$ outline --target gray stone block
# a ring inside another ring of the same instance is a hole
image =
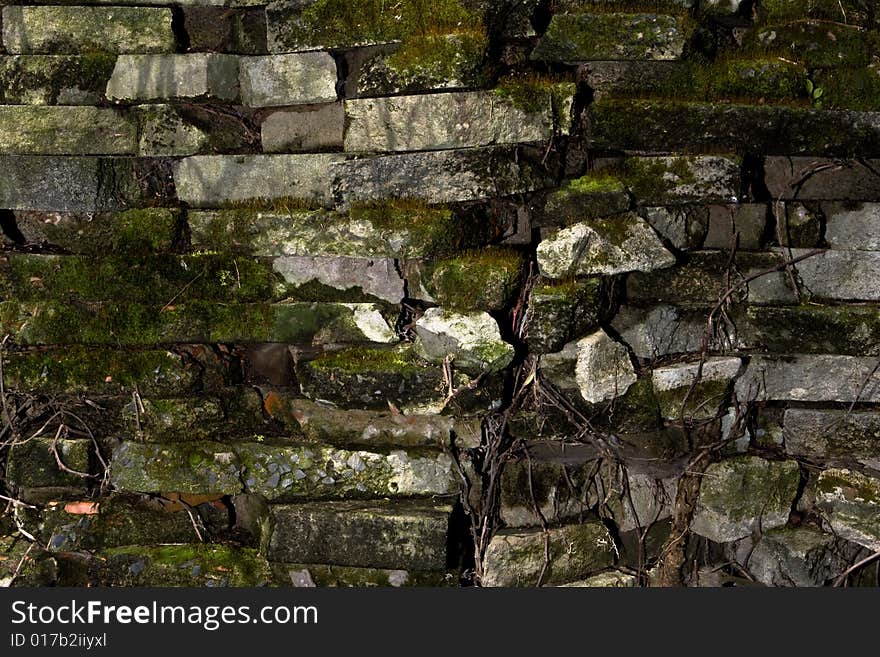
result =
[[[137,150],[137,128],[135,122],[114,109],[91,107],[0,105],[0,154],[89,155],[117,155],[134,154]]]
[[[832,249],[848,249],[880,251],[880,203],[862,203],[828,202],[822,203],[821,207],[826,219],[825,239]]]
[[[553,107],[548,96],[546,106],[533,110],[521,109],[501,94],[491,91],[479,91],[351,100],[345,102],[346,121],[345,150],[354,152],[436,150],[502,144],[543,141],[552,138],[556,131]],[[566,107],[560,108],[560,114],[570,115],[573,94],[566,99]]]
[[[880,301],[880,278],[877,273],[880,269],[880,252],[860,251],[829,250],[804,259],[795,265],[803,286],[814,298],[839,301]],[[784,252],[795,258],[803,256],[811,251],[804,249],[791,249]]]
[[[279,110],[269,115],[261,124],[261,139],[264,152],[270,153],[328,151],[342,149],[345,115],[342,103],[333,103],[291,110]]]
[[[326,52],[292,54],[249,57],[239,59],[239,79],[243,104],[253,107],[263,107],[334,102],[337,97],[336,91],[337,73],[336,64],[332,57]]]
[[[332,204],[332,183],[336,173],[336,168],[343,160],[339,155],[303,155],[196,156],[184,159],[175,167],[174,178],[178,196],[181,200],[195,207],[216,207],[230,202],[259,199],[296,198],[323,204]]]
[[[765,164],[765,182],[773,199],[799,200],[880,201],[880,186],[876,172],[880,167],[880,160],[875,159],[862,162],[855,160],[836,160],[808,157],[767,157]]]
[[[740,402],[752,399],[759,401],[849,402],[880,402],[880,372],[875,371],[877,359],[873,357],[801,354],[796,356],[753,356],[745,372],[737,381],[735,389]]]
[[[404,283],[392,259],[377,259],[324,256],[287,256],[276,259],[273,263],[273,269],[281,274],[283,278],[288,284],[299,287],[311,283],[315,283],[335,289],[351,293],[360,290],[360,294],[365,295],[397,305],[405,296]]]
[[[174,52],[176,42],[172,29],[172,14],[169,8],[56,6],[7,6],[2,9],[3,43],[9,53],[40,53],[59,54],[92,51],[107,51],[115,53],[151,53]]]
[[[105,93],[109,99],[131,101],[210,97],[225,100],[234,100],[238,94],[238,67],[237,58],[230,55],[196,53],[192,54],[148,55],[124,55],[119,57]]]
[[[411,501],[401,502],[373,501],[369,502],[327,502],[318,504],[272,505],[274,529],[268,549],[268,557],[274,561],[329,564],[386,568],[409,568],[425,570],[440,570],[446,567],[447,534],[451,507],[426,501]]]

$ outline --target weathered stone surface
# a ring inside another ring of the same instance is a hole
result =
[[[767,214],[768,210],[766,204],[749,203],[733,205],[714,205],[710,207],[708,230],[702,248],[730,250],[734,244],[734,237],[738,249],[749,250],[756,250],[761,248],[761,244],[767,223]]]
[[[537,253],[538,263],[542,274],[550,278],[564,278],[576,275],[608,275],[636,271],[650,271],[675,264],[675,258],[663,245],[648,223],[633,213],[581,223],[562,229],[543,240],[538,246]]]
[[[269,153],[329,151],[342,149],[345,117],[343,103],[331,103],[294,110],[280,110],[269,115],[261,125],[261,138],[263,150]]]
[[[253,107],[263,107],[333,102],[337,99],[336,88],[337,74],[335,60],[327,53],[303,53],[257,57],[246,57],[239,59],[239,74],[241,97],[244,104]]]
[[[731,381],[736,377],[742,366],[742,359],[729,357],[708,358],[702,363],[688,363],[658,368],[653,371],[652,378],[655,394],[664,417],[672,419],[687,418],[698,420],[710,419],[718,416]]]
[[[746,537],[759,527],[763,531],[784,525],[788,519],[791,507],[797,493],[800,479],[797,461],[773,462],[751,456],[741,456],[723,460],[708,467],[702,480],[697,506],[691,526],[693,531],[718,543],[730,542]]]
[[[210,97],[225,100],[235,99],[238,94],[238,58],[229,55],[193,53],[189,54],[144,55],[123,55],[118,58],[112,76],[107,85],[106,96],[112,100],[135,101]]]
[[[454,203],[524,193],[548,186],[550,182],[527,162],[517,161],[515,148],[500,146],[496,147],[365,157],[349,161],[339,167],[339,174],[334,191],[347,204],[398,198],[415,198],[431,203]]]
[[[208,250],[223,250],[258,256],[345,256],[365,258],[410,258],[443,256],[452,249],[451,235],[471,227],[460,223],[451,210],[443,207],[432,207],[422,204],[392,203],[356,206],[347,214],[318,210],[283,209],[271,210],[227,210],[212,212],[190,210],[188,216],[193,248]]]
[[[880,550],[880,479],[866,476],[858,472],[845,469],[830,469],[820,473],[816,481],[810,483],[808,490],[813,497],[815,504],[829,524],[834,533],[843,538],[873,550]]]
[[[737,343],[741,347],[779,353],[866,355],[880,354],[880,309],[872,305],[821,305],[813,303],[794,306],[749,306],[743,311],[737,312]]]
[[[459,313],[439,308],[431,308],[416,322],[415,330],[418,337],[417,348],[431,361],[443,361],[448,356],[455,366],[467,371],[486,372],[495,372],[505,368],[513,360],[514,350],[511,345],[502,340],[497,322],[486,312]]]
[[[316,588],[331,587],[335,588],[356,587],[435,587],[452,586],[458,583],[458,578],[454,572],[445,571],[418,571],[398,569],[384,569],[347,566],[340,566],[332,564],[294,564],[273,562],[271,565],[277,584],[297,588]]]
[[[704,206],[684,206],[667,206],[641,208],[640,214],[654,229],[661,237],[669,242],[672,247],[681,250],[687,250],[699,248],[703,244],[704,236],[707,240],[707,226],[710,226],[710,213]]]
[[[136,109],[140,131],[137,150],[140,156],[183,156],[199,154],[208,151],[210,142],[208,133],[183,117],[172,105],[141,105]]]
[[[880,113],[870,112],[832,111],[782,105],[740,104],[648,100],[610,99],[606,98],[590,106],[588,112],[591,128],[589,143],[596,148],[613,148],[631,151],[666,152],[692,149],[736,151],[759,151],[771,154],[815,155],[849,157],[872,157],[880,154]]]
[[[21,211],[15,213],[16,226],[26,244],[58,247],[72,253],[91,254],[122,253],[136,255],[151,253],[165,253],[171,250],[177,231],[178,211],[164,208],[151,208],[110,214]]]
[[[423,570],[443,570],[446,566],[447,533],[451,508],[442,504],[421,501],[336,502],[292,505],[273,505],[272,510],[275,525],[267,555],[274,561],[329,564],[383,568],[399,568]]]
[[[115,155],[132,154],[136,152],[136,124],[114,110],[91,107],[12,106],[0,106],[0,154],[91,155]],[[76,130],[69,129],[71,125],[77,126]]]
[[[794,356],[758,356],[752,357],[745,372],[736,383],[736,392],[739,400],[754,399],[761,401],[880,402],[880,373],[875,371],[876,358],[868,357],[821,355],[801,355]]]
[[[561,587],[570,588],[633,588],[638,586],[638,580],[635,576],[618,571],[610,571],[608,572],[595,575],[586,579],[559,585]]]
[[[788,408],[785,412],[783,425],[786,452],[796,457],[806,458],[813,462],[845,463],[854,461],[880,472],[880,413],[869,411],[849,411]]]
[[[348,450],[317,445],[301,446],[275,446],[254,443],[236,445],[235,450],[241,462],[240,475],[245,491],[262,496],[271,501],[286,501],[324,499],[449,495],[458,492],[458,476],[450,456],[444,453],[424,450],[409,452],[399,449],[384,453]]]
[[[0,303],[0,326],[21,344],[30,345],[84,344],[99,345],[149,345],[181,342],[192,343],[240,342],[245,343],[325,343],[395,342],[398,338],[382,315],[380,308],[372,304],[320,303],[258,304],[227,304],[197,301],[160,311],[160,307],[151,305],[107,303],[99,304],[63,304],[59,302],[22,302],[8,301]]]
[[[616,398],[624,394],[637,379],[628,351],[622,344],[615,342],[603,329],[584,338],[566,344],[560,352],[542,355],[539,366],[542,374],[563,390],[577,390],[586,402],[596,403]]]
[[[880,188],[877,184],[876,172],[880,166],[880,160],[866,160],[862,162],[855,160],[841,161],[807,157],[771,157],[766,158],[765,167],[766,174],[765,181],[772,198],[786,200],[807,200],[876,201],[880,200]]]
[[[404,412],[435,412],[443,408],[448,387],[444,380],[443,368],[438,365],[431,365],[417,356],[411,346],[406,345],[393,349],[355,347],[339,351],[327,351],[313,360],[298,362],[296,367],[297,377],[303,394],[312,399],[338,404],[344,407],[386,409],[392,404]]]
[[[560,226],[565,227],[577,222],[620,214],[627,211],[630,207],[631,201],[624,185],[619,178],[597,171],[576,179],[565,182],[561,187],[548,195],[543,211],[533,218],[533,225]]]
[[[832,535],[805,527],[774,529],[763,534],[749,557],[748,570],[757,580],[767,586],[782,587],[815,587],[824,586],[845,571],[855,557],[859,549]]]
[[[549,530],[550,562],[544,577],[544,584],[557,584],[584,578],[614,565],[614,542],[602,522],[588,522]],[[545,561],[545,536],[541,530],[517,531],[502,530],[493,537],[486,551],[482,587],[530,587],[536,585]]]
[[[162,199],[167,192],[162,181],[167,177],[166,165],[162,162],[122,158],[74,157],[0,156],[0,171],[5,172],[0,178],[0,207],[21,210],[42,210],[68,212],[88,212],[122,210],[137,204],[147,204]]]
[[[706,327],[706,318],[709,311],[688,310],[668,305],[659,305],[649,309],[641,309],[630,306],[624,306],[613,320],[613,326],[620,334],[623,341],[630,347],[638,358],[653,359],[668,355],[700,351],[703,337]],[[713,349],[717,343],[713,338]]]
[[[269,391],[264,394],[264,407],[269,416],[284,423],[290,429],[312,441],[326,444],[384,446],[449,448],[453,430],[469,444],[474,442],[468,439],[467,423],[463,421],[457,422],[451,417],[438,415],[420,415],[358,410],[342,410],[303,399],[287,397],[278,392]]]
[[[392,46],[384,46],[377,55],[365,49],[363,61],[352,62],[352,74],[346,84],[346,97],[384,96],[438,90],[485,88],[493,82],[484,65],[485,52],[488,45],[488,37],[484,29],[463,29],[444,34],[410,35],[405,42]]]
[[[854,203],[828,202],[821,205],[826,220],[825,239],[832,249],[850,249],[876,251],[880,251],[880,203]]]
[[[772,207],[775,221],[777,225],[773,228],[779,232],[778,242],[785,246],[800,248],[816,248],[819,244],[822,231],[822,221],[816,203],[784,202],[775,202]]]
[[[742,0],[700,0],[700,8],[702,12],[713,15],[732,15],[737,13],[746,3]]]
[[[838,301],[880,301],[880,280],[877,276],[877,272],[880,267],[880,253],[867,251],[852,251],[828,250],[804,259],[796,264],[798,275],[804,287],[814,298]],[[786,249],[784,253],[793,258],[802,257],[811,252],[806,249]]]
[[[8,453],[6,471],[6,480],[10,485],[20,488],[67,486],[84,487],[88,482],[91,474],[90,455],[92,444],[90,440],[68,439],[59,439],[56,444],[52,437],[37,437],[13,446]],[[56,459],[56,454],[61,463],[72,472],[61,469]],[[82,477],[74,473],[82,473]]]
[[[234,494],[242,492],[241,463],[232,446],[213,442],[162,444],[146,444],[135,442],[123,442],[113,452],[111,464],[111,481],[116,490],[130,492],[175,492],[197,494]]]
[[[574,450],[565,449],[548,460],[535,457],[507,463],[502,476],[499,513],[506,526],[514,528],[541,526],[541,520],[535,512],[536,504],[546,522],[553,525],[579,518],[599,503],[620,532],[642,529],[671,516],[676,492],[676,482],[674,478],[653,473],[627,472],[615,465],[599,466],[597,453],[584,462]]]
[[[676,80],[680,80],[686,73],[688,64],[680,61],[634,61],[592,61],[582,64],[580,68],[588,85],[594,90],[594,99],[599,100],[605,97],[624,96],[637,96],[641,94],[666,89]]]
[[[395,304],[400,303],[405,296],[404,283],[392,259],[375,259],[328,256],[283,256],[273,261],[273,269],[281,275],[286,283],[297,288],[311,284],[316,284],[358,296],[368,297],[372,300],[380,300]]]
[[[463,311],[500,311],[508,305],[518,291],[524,265],[523,253],[501,248],[491,248],[477,251],[464,252],[454,257],[437,261],[410,260],[405,263],[403,272],[407,282],[408,296],[441,305],[446,308]]]
[[[571,62],[595,60],[673,60],[681,57],[690,29],[684,19],[675,16],[660,14],[585,13],[563,14],[554,15],[546,32],[530,56],[535,60],[553,62]]]
[[[63,350],[5,353],[3,365],[6,389],[26,391],[33,393],[66,393],[117,394],[130,392],[136,385],[143,395],[174,395],[192,392],[201,385],[199,372],[200,367],[186,361],[180,355],[163,350],[143,351],[104,349],[90,349],[67,345]]]
[[[183,201],[197,207],[213,207],[238,201],[285,198],[294,198],[314,201],[320,203],[331,203],[331,186],[334,173],[334,165],[341,162],[340,156],[313,154],[305,155],[196,156],[181,160],[174,170],[174,176],[178,197]]]
[[[549,140],[557,131],[553,105],[521,107],[501,93],[486,91],[437,94],[354,100],[345,102],[346,121],[345,150],[351,152],[433,150]],[[571,89],[559,111],[566,116],[570,115],[574,96],[574,85],[569,85]]]
[[[95,105],[100,103],[115,63],[115,55],[108,53],[87,53],[81,56],[73,55],[30,55],[0,56],[0,104],[67,105]]]
[[[3,44],[10,53],[39,53],[62,54],[66,52],[105,51],[117,53],[150,53],[173,52],[175,48],[175,39],[172,29],[172,14],[170,9],[134,7],[78,7],[52,6],[32,7],[8,6],[3,8]]]
[[[659,157],[631,157],[624,162],[624,182],[641,206],[672,205],[691,203],[719,202],[723,203],[736,202],[740,193],[740,163],[734,157],[714,156],[663,156]]]
[[[89,579],[99,586],[133,587],[140,586],[201,587],[249,587],[264,586],[271,581],[272,575],[267,561],[254,549],[220,545],[195,544],[190,544],[147,547],[138,545],[113,548],[101,551],[89,565]]]
[[[588,278],[555,284],[551,282],[536,285],[532,290],[529,297],[526,341],[532,353],[549,353],[561,350],[567,342],[596,328],[602,311],[602,286],[600,278]]]
[[[121,416],[126,428],[139,440],[149,442],[192,441],[198,440],[217,439],[222,435],[237,431],[260,428],[261,423],[259,400],[251,390],[247,400],[239,399],[239,406],[245,406],[250,401],[250,416],[246,417],[240,408],[226,408],[222,399],[210,397],[163,399],[158,398],[133,400],[122,408]]]
[[[290,2],[282,0],[270,3],[267,14],[270,52],[286,52],[310,50],[345,49],[360,46],[407,41],[417,35],[481,28],[482,14],[469,0],[452,0],[441,4],[419,5],[408,3],[389,5],[379,0],[365,0],[353,5],[344,5],[335,0],[315,0],[307,2]]]
[[[183,504],[169,500],[150,499],[146,497],[111,494],[96,502],[86,502],[88,513],[83,513],[76,503],[49,503],[44,509],[34,533],[39,535],[51,550],[97,550],[128,545],[146,545],[168,543],[184,543],[199,539],[194,531],[192,521]],[[210,498],[210,496],[190,496],[185,501],[191,505],[195,513],[208,515],[213,511],[220,511],[210,502],[200,502],[200,498]]]

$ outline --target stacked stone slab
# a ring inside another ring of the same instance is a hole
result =
[[[0,520],[0,585],[623,586],[670,583],[669,540],[684,541],[697,562],[680,584],[713,584],[721,573],[774,585],[826,585],[880,544],[880,311],[880,231],[880,75],[878,17],[856,2],[739,2],[502,2],[383,3],[378,0],[148,0],[99,0],[86,6],[5,3],[0,44],[0,384],[4,398],[0,493],[14,501]],[[859,570],[849,582],[877,584]],[[493,466],[502,478],[484,489]]]

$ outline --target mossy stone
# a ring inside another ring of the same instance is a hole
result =
[[[528,303],[526,341],[531,351],[538,353],[550,353],[558,351],[568,342],[597,328],[603,309],[603,285],[601,279],[597,278],[579,278],[557,282],[541,282],[532,289]]]
[[[469,251],[455,257],[433,263],[430,267],[430,275],[424,278],[424,284],[434,301],[445,307],[465,311],[483,310],[488,311],[499,311],[511,302],[521,280],[524,260],[522,254],[512,250],[496,248],[478,251]]]
[[[91,480],[91,462],[92,441],[85,439],[60,439],[56,441],[50,437],[36,437],[24,442],[12,446],[7,457],[6,480],[10,485],[20,488],[54,487],[67,486],[85,488]],[[56,459],[56,454],[66,468],[62,470]]]

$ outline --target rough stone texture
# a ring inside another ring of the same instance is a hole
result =
[[[117,53],[151,53],[174,52],[175,38],[172,29],[172,14],[170,9],[134,7],[77,7],[55,6],[27,7],[5,6],[2,11],[3,44],[10,53],[43,53],[62,54],[66,52],[107,51]]]
[[[785,411],[783,426],[786,452],[794,456],[809,459],[816,462],[844,463],[848,461],[855,461],[880,472],[880,413],[869,411],[822,410],[791,408]]]
[[[238,67],[237,58],[228,55],[196,53],[192,54],[144,55],[123,55],[118,58],[112,76],[107,85],[106,96],[112,100],[135,101],[209,97],[225,100],[235,99],[238,94]]]
[[[791,357],[755,356],[751,359],[745,372],[736,382],[736,392],[739,399],[755,399],[759,401],[787,401],[880,402],[880,373],[875,371],[876,358],[866,357],[823,355],[799,355]]]
[[[115,64],[115,56],[109,53],[74,55],[0,55],[0,79],[3,83],[0,87],[0,102],[7,104],[66,105],[97,105],[102,101],[106,86]]]
[[[502,144],[543,141],[552,137],[556,131],[553,108],[550,103],[535,110],[523,109],[496,92],[469,92],[352,100],[345,103],[346,121],[345,150],[351,152],[431,150]],[[569,95],[559,112],[570,115],[573,96]]]
[[[589,522],[549,530],[551,565],[544,577],[544,584],[556,584],[583,578],[614,565],[614,555],[613,540],[600,522]],[[536,585],[544,563],[545,544],[544,533],[539,530],[514,532],[505,530],[495,534],[487,549],[485,559],[485,569],[481,583],[485,587],[531,587]]]
[[[808,528],[780,528],[764,533],[752,552],[748,562],[749,572],[760,582],[767,586],[784,587],[820,587],[835,579],[850,565],[857,552],[852,546],[832,535]]]
[[[736,236],[738,249],[755,250],[760,249],[767,222],[767,206],[763,204],[740,204],[725,206],[710,205],[708,230],[703,247],[709,249],[719,249],[730,250]]]
[[[773,199],[864,201],[880,201],[880,189],[877,184],[876,172],[880,166],[880,160],[866,160],[862,162],[851,160],[839,161],[807,157],[767,157],[765,165],[766,176],[765,182]]]
[[[708,419],[718,415],[721,405],[724,401],[729,384],[738,374],[743,363],[740,358],[708,358],[704,363],[689,363],[658,368],[653,371],[652,378],[654,389],[664,417],[676,419],[682,416],[695,419]]]
[[[137,149],[140,156],[181,156],[194,155],[207,151],[210,145],[209,135],[203,130],[187,120],[170,105],[146,105],[138,107],[137,113],[140,130]]]
[[[826,218],[825,240],[832,249],[850,249],[876,251],[880,251],[880,203],[852,203],[831,202],[822,204],[822,210]]]
[[[585,401],[595,403],[613,399],[624,394],[637,379],[626,348],[612,339],[602,329],[584,338],[566,344],[559,353],[542,355],[539,366],[543,375],[556,385],[565,390],[577,390]]]
[[[529,299],[526,342],[534,353],[548,353],[558,351],[569,341],[597,327],[602,307],[601,302],[602,285],[600,280],[596,278],[577,280],[569,284],[555,285],[551,283],[535,286],[532,290]]]
[[[558,585],[562,587],[593,588],[633,588],[638,586],[637,577],[617,571],[609,571],[579,581]]]
[[[473,440],[466,421],[456,422],[452,417],[436,415],[407,415],[385,412],[354,410],[342,410],[303,399],[293,398],[287,399],[277,392],[271,391],[265,394],[265,409],[270,416],[313,441],[327,444],[384,446],[426,447],[449,448],[452,438],[452,431],[468,445],[473,447]]]
[[[341,150],[343,145],[343,132],[345,119],[343,103],[334,103],[293,110],[280,110],[269,115],[261,125],[261,140],[264,152],[271,153]]]
[[[662,244],[647,222],[634,214],[629,213],[602,220],[582,223],[563,229],[549,236],[539,244],[537,253],[538,263],[542,274],[550,278],[563,278],[578,275],[608,275],[636,271],[649,271],[673,265],[676,259]]]
[[[645,310],[628,306],[623,307],[614,319],[613,326],[620,334],[623,341],[630,346],[637,357],[647,359],[655,359],[666,355],[700,351],[702,339],[705,329],[705,321],[706,313],[699,311],[693,312],[667,305],[659,305]],[[713,340],[713,345],[718,344]]]
[[[788,520],[790,509],[797,493],[800,477],[796,461],[771,462],[754,456],[743,456],[729,459],[710,465],[703,476],[697,506],[691,526],[693,531],[716,542],[723,543],[737,540],[746,537],[759,527],[763,531],[784,525]]]
[[[247,57],[239,59],[239,77],[242,102],[252,107],[263,107],[323,103],[336,101],[336,63],[328,53],[302,53],[259,57]]]
[[[175,167],[174,176],[178,197],[183,201],[197,207],[214,207],[231,202],[292,197],[322,203],[329,203],[331,199],[331,182],[333,174],[333,166],[341,161],[337,155],[301,155],[199,156],[184,159]]]
[[[414,197],[430,203],[450,203],[523,193],[544,187],[549,183],[526,163],[517,163],[510,148],[503,147],[419,153],[410,153],[362,158],[349,161],[342,168],[334,190],[347,203],[368,202],[386,199]]]
[[[814,502],[829,524],[834,533],[845,539],[866,547],[875,551],[880,550],[880,483],[880,479],[866,476],[855,471],[844,469],[830,469],[821,472],[815,482],[811,482],[810,492],[814,497]]]
[[[880,253],[867,251],[851,251],[827,250],[817,255],[806,258],[797,263],[797,271],[805,290],[817,299],[841,301],[880,301],[880,281],[876,275],[880,264]],[[811,251],[805,249],[789,249],[785,252],[792,258],[803,257]]]
[[[738,201],[740,181],[740,164],[732,157],[712,156],[664,156],[660,157],[637,157],[626,160],[624,181],[640,205],[649,205],[716,202],[733,202]]]
[[[394,260],[339,257],[309,256],[284,256],[273,261],[273,270],[281,274],[288,284],[299,287],[312,283],[316,283],[341,291],[359,291],[363,295],[395,304],[401,302],[405,295],[404,282],[396,268]]]
[[[711,228],[710,215],[706,208],[699,206],[692,206],[664,207],[645,207],[639,212],[661,237],[666,240],[676,249],[683,250],[698,248],[703,244],[704,236],[708,242],[707,225]]]
[[[418,339],[417,346],[429,360],[442,361],[448,357],[455,366],[465,370],[495,372],[505,368],[510,364],[514,354],[513,346],[502,340],[497,322],[488,313],[480,312],[463,314],[438,308],[431,308],[416,322],[415,329]]]
[[[136,138],[136,124],[114,110],[89,107],[52,107],[0,106],[0,154],[35,154],[116,155],[133,154],[137,151]],[[75,132],[64,129],[73,123],[83,128]]]
[[[155,178],[164,174],[164,164],[120,158],[56,157],[24,156],[0,156],[0,171],[5,172],[0,178],[0,207],[10,209],[59,211],[64,212],[90,212],[126,209],[139,203],[155,201],[165,191],[154,186]]]
[[[21,488],[28,488],[52,486],[72,486],[82,488],[88,481],[87,476],[91,474],[90,462],[91,441],[62,439],[53,447],[53,437],[37,437],[20,445],[14,446],[10,451],[5,475],[7,480],[11,485]],[[55,453],[63,464],[68,470],[62,470],[57,463]]]
[[[446,566],[446,538],[451,507],[436,503],[418,501],[406,502],[341,502],[274,506],[272,512],[275,526],[268,549],[268,558],[278,561],[305,563],[320,563],[381,568],[403,568],[421,570],[443,570]]]
[[[595,60],[674,60],[681,56],[687,37],[687,29],[682,20],[674,16],[659,14],[627,14],[605,13],[595,14],[584,13],[580,14],[555,14],[546,32],[531,55],[532,59],[551,62],[573,62]]]

